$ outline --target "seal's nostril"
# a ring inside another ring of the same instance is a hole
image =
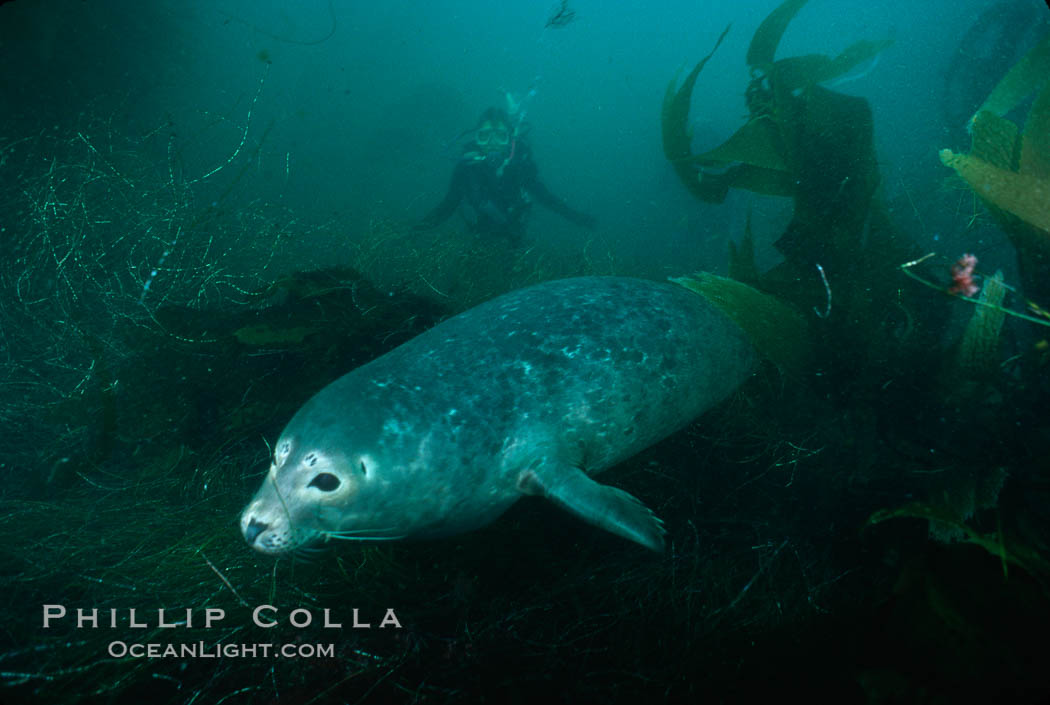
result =
[[[254,544],[256,538],[268,528],[268,524],[258,522],[252,517],[244,531],[244,535],[249,545]]]

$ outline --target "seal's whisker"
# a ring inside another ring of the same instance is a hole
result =
[[[322,537],[326,540],[333,539],[337,540],[360,541],[375,541],[398,540],[406,537],[402,534],[389,534],[383,535],[383,532],[389,532],[393,529],[363,530],[353,530],[322,532]]]
[[[357,535],[372,535],[389,534],[397,530],[395,527],[384,527],[380,528],[356,528],[327,531],[322,531],[322,535],[334,535],[346,537]]]
[[[404,536],[371,536],[367,535],[355,536],[348,536],[332,535],[326,537],[334,540],[349,541],[358,541],[362,542],[371,541],[392,541],[404,538]]]
[[[293,555],[296,560],[300,560],[305,563],[317,563],[321,556],[328,553],[328,549],[320,546],[300,546],[294,550]]]

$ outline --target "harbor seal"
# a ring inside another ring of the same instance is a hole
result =
[[[441,323],[390,352],[346,374],[318,392],[295,414],[275,444],[273,461],[260,489],[242,513],[239,526],[249,545],[266,554],[280,554],[326,539],[377,540],[431,538],[466,532],[491,523],[523,495],[540,495],[591,523],[656,551],[664,547],[663,523],[632,495],[591,477],[673,433],[731,394],[756,368],[758,354],[742,328],[705,297],[677,284],[618,277],[582,277],[545,282],[500,296]]]

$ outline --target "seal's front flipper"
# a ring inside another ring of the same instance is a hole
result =
[[[523,472],[519,477],[518,486],[523,493],[542,495],[585,520],[604,529],[636,542],[655,551],[662,552],[664,548],[664,533],[663,522],[635,497],[620,489],[598,483],[589,477],[581,470],[575,467],[541,465]]]

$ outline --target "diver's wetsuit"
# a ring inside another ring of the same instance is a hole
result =
[[[575,210],[549,191],[539,180],[537,167],[531,157],[531,150],[519,139],[513,146],[510,159],[504,163],[506,157],[502,154],[484,155],[473,151],[466,152],[456,166],[445,198],[423,218],[416,229],[429,229],[442,223],[460,206],[469,225],[475,233],[507,237],[513,245],[521,244],[532,202],[538,202],[571,222],[587,227],[593,227],[594,219],[588,215]]]

